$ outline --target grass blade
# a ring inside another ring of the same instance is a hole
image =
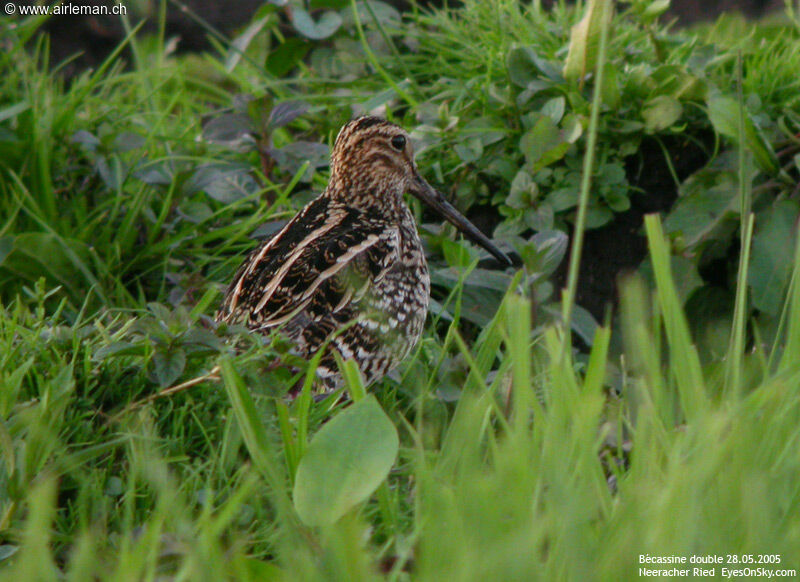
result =
[[[255,466],[263,476],[269,487],[271,496],[282,522],[292,529],[296,526],[296,516],[287,493],[287,480],[276,461],[278,457],[272,443],[272,439],[261,421],[254,402],[242,378],[235,369],[230,359],[222,359],[219,364],[221,376],[248,451]]]
[[[651,256],[658,294],[658,300],[662,315],[670,353],[670,363],[677,386],[683,411],[687,419],[693,418],[707,410],[708,402],[703,376],[697,351],[693,345],[687,321],[672,279],[669,248],[664,235],[659,215],[646,215],[645,220],[645,227],[651,251]]]

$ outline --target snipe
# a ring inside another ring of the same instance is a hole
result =
[[[336,389],[342,382],[332,349],[346,359],[355,359],[367,384],[381,378],[409,353],[421,336],[429,302],[429,272],[414,219],[402,196],[408,192],[421,199],[505,264],[511,261],[419,175],[407,133],[396,125],[376,117],[362,117],[345,124],[336,139],[331,158],[331,178],[325,191],[301,210],[278,234],[253,250],[236,272],[216,317],[217,321],[243,324],[255,332],[270,333],[277,328],[294,343],[301,356],[310,357],[328,341],[317,372],[327,390]]]

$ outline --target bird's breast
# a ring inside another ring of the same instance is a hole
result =
[[[412,347],[421,335],[429,305],[430,279],[427,264],[419,237],[414,227],[407,229],[400,229],[397,252],[391,265],[380,279],[373,282],[372,291],[373,308],[385,315],[382,328],[390,333],[394,332]]]

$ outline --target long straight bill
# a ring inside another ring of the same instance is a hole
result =
[[[432,187],[422,177],[417,176],[416,183],[411,191],[412,194],[435,210],[456,227],[474,242],[480,245],[501,262],[512,265],[512,261],[501,251],[473,224],[445,199],[443,195]]]

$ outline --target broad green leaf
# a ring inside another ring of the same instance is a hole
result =
[[[626,211],[630,208],[630,198],[626,195],[626,191],[622,188],[616,189],[603,192],[603,198],[610,209],[614,212],[618,213]]]
[[[506,204],[511,208],[520,209],[530,208],[534,203],[538,196],[538,186],[529,173],[524,170],[520,170],[515,176],[511,184],[509,194],[506,200]]]
[[[474,259],[478,258],[478,252],[474,247],[454,241],[445,238],[442,242],[442,251],[446,262],[449,266],[466,268],[471,264]]]
[[[242,113],[230,113],[217,116],[211,119],[203,125],[202,134],[203,139],[212,143],[229,144],[234,144],[242,141],[252,134],[256,130],[250,117]]]
[[[558,124],[564,116],[566,105],[566,100],[562,95],[557,97],[553,98],[544,103],[540,110],[540,114],[548,116],[552,119],[553,123]]]
[[[565,138],[562,131],[558,128],[551,118],[546,116],[540,116],[534,126],[523,135],[520,140],[520,148],[525,156],[526,160],[534,173],[539,170],[563,158],[569,148],[570,144]]]
[[[270,52],[266,60],[266,69],[274,76],[280,78],[286,76],[305,56],[313,45],[307,41],[298,37],[293,37],[288,39]]]
[[[176,171],[172,160],[156,160],[158,161],[143,160],[133,172],[133,176],[137,179],[147,184],[154,185],[170,185],[175,178]]]
[[[739,141],[739,104],[735,99],[719,94],[712,94],[707,101],[709,118],[717,132],[737,142]],[[744,137],[747,147],[753,155],[755,162],[759,169],[770,174],[776,174],[779,169],[779,163],[776,154],[763,134],[753,121],[749,114],[745,109],[744,114]]]
[[[647,101],[642,108],[642,117],[645,123],[645,129],[647,133],[655,133],[667,129],[676,123],[681,117],[683,110],[681,103],[675,98],[665,95],[659,95]]]
[[[175,348],[168,351],[157,351],[153,356],[154,375],[157,382],[161,387],[166,387],[172,385],[180,376],[184,370],[186,362],[186,356],[184,350],[180,348]]]
[[[318,168],[327,166],[329,158],[329,150],[327,145],[315,142],[297,141],[288,144],[280,149],[273,150],[270,152],[280,168],[290,174],[294,175],[305,166],[307,167],[300,180],[304,182],[310,182],[314,172]]]
[[[549,230],[540,232],[531,237],[527,244],[523,245],[520,251],[523,260],[529,272],[541,273],[545,275],[550,275],[558,268],[566,253],[569,241],[567,236],[564,232],[556,230]]]
[[[125,483],[120,477],[116,476],[110,476],[106,482],[104,490],[104,494],[113,497],[117,497],[121,495],[125,492]]]
[[[733,173],[710,170],[699,172],[687,179],[681,186],[680,196],[664,222],[664,230],[672,235],[679,234],[676,244],[678,250],[685,249],[694,250],[697,246],[711,238],[713,233],[721,226],[725,219],[735,218],[738,214],[739,204],[737,178]]]
[[[127,175],[127,169],[117,155],[111,155],[107,158],[104,156],[99,157],[95,164],[96,171],[108,189],[114,191],[119,191],[124,183]]]
[[[226,72],[230,73],[237,65],[253,40],[264,28],[272,19],[271,13],[274,9],[272,5],[268,4],[263,4],[261,10],[267,10],[269,13],[259,18],[254,19],[248,27],[238,36],[232,41],[224,64]]]
[[[541,203],[535,209],[531,208],[525,211],[523,218],[524,222],[532,229],[538,232],[546,230],[552,229],[554,222],[554,213],[553,209],[549,204]]]
[[[482,145],[486,146],[504,139],[509,133],[509,129],[490,117],[480,117],[467,122],[462,128],[461,133],[479,139]]]
[[[656,67],[647,76],[644,83],[640,82],[643,89],[655,91],[660,95],[667,95],[683,101],[692,100],[702,100],[706,98],[707,92],[707,84],[690,71],[687,66],[680,64],[665,64]]]
[[[198,191],[203,191],[217,201],[228,204],[248,196],[258,190],[258,186],[251,174],[251,168],[244,164],[210,164],[199,166],[194,173],[185,184],[184,188],[187,193]]]
[[[552,81],[558,81],[562,77],[554,65],[538,56],[534,49],[529,46],[511,48],[507,55],[506,64],[510,79],[516,86],[526,89],[537,91],[552,86]]]
[[[685,309],[690,328],[699,353],[703,359],[721,359],[728,350],[731,338],[732,316],[734,305],[734,295],[727,289],[711,285],[701,285],[685,301]]]
[[[573,306],[573,313],[571,323],[571,328],[588,346],[592,346],[599,327],[598,323],[589,311],[579,305]]]
[[[796,227],[800,206],[796,200],[785,199],[775,202],[773,207],[757,216],[753,238],[748,278],[748,283],[752,292],[753,306],[772,315],[778,315],[784,303],[786,289],[791,276],[793,265],[787,257],[788,250],[794,248],[796,236]]]
[[[609,223],[614,217],[613,211],[603,205],[592,204],[587,208],[586,221],[586,225],[587,229],[592,229],[599,228]]]
[[[321,428],[311,441],[305,454],[298,465],[293,493],[294,505],[302,521],[308,526],[323,526],[333,524],[344,514],[369,497],[386,478],[397,456],[399,441],[395,427],[382,409],[373,395],[369,395],[336,416]]]
[[[563,70],[563,78],[573,82],[583,78],[589,73],[594,71],[597,59],[601,31],[604,26],[609,26],[613,15],[613,8],[611,0],[589,0],[587,4],[583,18],[571,28],[569,47]]]
[[[453,149],[462,161],[466,163],[476,162],[483,154],[483,145],[478,137],[468,137],[461,142],[455,145]]]
[[[402,20],[402,16],[399,10],[390,4],[379,0],[370,0],[366,1],[356,1],[356,9],[359,19],[364,26],[372,26],[376,20],[379,24],[388,27],[396,27],[400,26]],[[346,0],[344,4],[347,8],[342,11],[342,15],[343,25],[347,27],[354,26],[353,10],[349,7],[351,0]]]
[[[93,134],[85,130],[79,130],[73,135],[70,141],[78,144],[82,146],[82,148],[88,152],[92,152],[96,151],[97,147],[101,145],[101,141]]]
[[[342,23],[342,19],[336,11],[325,11],[316,22],[305,9],[294,6],[291,10],[291,20],[294,27],[299,33],[307,38],[314,40],[320,40],[325,39],[331,36],[338,30]]]
[[[590,312],[576,303],[573,308],[573,312],[571,322],[571,330],[579,336],[581,340],[589,346],[592,346],[597,331],[600,326]],[[556,318],[561,318],[561,308],[553,304],[542,306],[542,311]]]
[[[642,14],[649,19],[655,19],[668,10],[670,5],[670,0],[648,0],[642,4],[644,4],[645,8]]]
[[[554,212],[560,212],[574,207],[578,204],[579,194],[577,188],[571,187],[565,187],[551,191],[547,196],[544,201],[551,207]]]
[[[579,116],[569,113],[563,119],[561,123],[563,137],[566,142],[571,144],[577,142],[582,135],[584,129]]]
[[[252,98],[246,95],[239,103],[236,111],[246,114],[251,121],[253,128],[261,133],[266,132],[269,125],[269,120],[274,107],[274,100],[271,94],[265,94],[258,97]]]
[[[475,268],[469,274],[464,281],[465,286],[480,288],[496,291],[503,293],[506,291],[511,280],[509,275],[503,272],[479,268]],[[433,283],[444,287],[451,288],[463,277],[463,270],[452,268],[437,269],[431,273],[431,278]]]
[[[141,148],[145,145],[146,141],[144,137],[136,133],[127,131],[123,131],[114,138],[113,145],[114,150],[121,152],[126,152]]]
[[[275,129],[285,126],[298,117],[306,113],[310,107],[308,103],[301,101],[287,101],[277,104],[270,112],[268,121],[270,129]]]

